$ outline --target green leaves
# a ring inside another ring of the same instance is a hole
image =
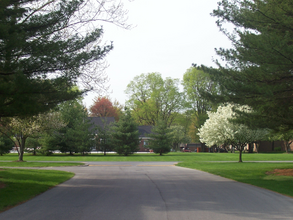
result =
[[[264,1],[260,0],[246,1],[235,0],[231,1],[224,0],[219,3],[218,9],[213,11],[213,16],[218,18],[217,23],[221,31],[228,36],[233,45],[232,49],[225,49],[221,48],[215,51],[221,58],[227,62],[225,66],[216,60],[219,70],[203,67],[199,69],[207,71],[213,81],[218,83],[220,87],[220,95],[210,93],[209,99],[217,103],[226,102],[236,103],[242,105],[248,105],[254,109],[254,113],[244,114],[242,115],[248,123],[254,122],[254,126],[266,128],[267,127],[278,130],[280,128],[289,130],[293,128],[293,113],[291,109],[293,105],[293,78],[292,74],[293,64],[293,43],[292,45],[293,32],[292,28],[293,22],[293,8],[292,1],[288,0],[268,0]],[[226,22],[233,24],[235,29],[229,32],[225,27]]]
[[[42,1],[32,0],[28,1],[14,0],[1,1],[0,14],[0,95],[0,117],[7,116],[28,116],[47,111],[62,102],[74,99],[81,95],[84,91],[73,90],[69,89],[76,84],[78,79],[89,74],[89,65],[104,58],[107,53],[112,49],[112,44],[101,47],[97,44],[103,32],[101,28],[88,29],[87,25],[94,22],[87,4],[90,2],[81,0],[72,0]],[[82,25],[87,31],[78,33],[77,31]],[[87,17],[81,15],[85,13],[85,10],[89,10]],[[88,85],[86,90],[90,89]]]
[[[179,89],[179,80],[177,79],[166,78],[165,80],[162,79],[161,74],[157,73],[150,73],[146,74],[142,74],[134,78],[134,80],[129,83],[125,92],[130,96],[128,103],[129,107],[133,110],[133,116],[137,122],[141,125],[155,125],[160,116],[162,119],[167,121],[169,126],[173,122],[180,109],[184,108],[183,107],[183,96]]]
[[[117,121],[114,127],[113,126],[112,141],[113,145],[116,152],[120,155],[129,156],[127,155],[132,154],[137,151],[138,151],[139,141],[139,135],[138,126],[135,122],[131,116],[130,111],[126,109],[125,114],[121,116],[121,117],[118,122]]]
[[[148,136],[152,139],[149,139],[149,148],[152,149],[153,149],[154,153],[159,153],[161,156],[163,153],[167,153],[170,152],[172,141],[173,143],[172,132],[171,134],[172,130],[171,129],[167,127],[167,122],[161,119],[159,119],[156,124],[157,125],[153,127],[152,132],[153,133]]]

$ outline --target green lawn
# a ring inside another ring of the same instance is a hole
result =
[[[163,156],[156,154],[136,154],[129,156],[119,156],[116,154],[109,154],[105,156],[101,154],[95,154],[83,156],[79,155],[70,156],[62,154],[58,154],[50,156],[32,156],[25,153],[24,160],[31,162],[12,162],[18,159],[17,154],[11,154],[0,156],[0,166],[19,167],[70,166],[82,165],[74,161],[167,161],[177,161],[179,166],[205,171],[241,182],[250,184],[272,190],[286,195],[293,196],[293,177],[270,175],[265,174],[267,171],[271,171],[277,168],[282,169],[290,168],[293,169],[293,163],[265,163],[247,162],[250,161],[293,161],[293,154],[275,153],[255,153],[251,154],[247,153],[242,154],[244,163],[238,163],[238,153],[185,153],[180,152],[176,153],[170,153]],[[58,171],[36,170],[5,169],[0,169],[0,187],[2,183],[6,184],[4,188],[0,188],[0,197],[6,199],[0,199],[0,211],[6,208],[27,200],[72,177],[75,174]],[[76,163],[63,163],[60,161],[71,162]],[[48,161],[58,161],[54,163]],[[35,162],[37,161],[46,161],[44,162]]]
[[[293,197],[293,176],[279,176],[272,174],[269,175],[265,172],[272,171],[275,169],[293,169],[293,163],[253,163],[255,162],[247,163],[230,163],[232,162],[227,163],[223,162],[219,163],[215,162],[211,163],[203,162],[195,163],[197,162],[185,162],[177,164],[179,166],[201,170],[207,172],[238,181],[241,182],[246,183],[268,189],[286,195]]]
[[[75,175],[69,172],[48,170],[36,170],[14,169],[6,169],[0,168],[0,212],[18,204],[28,200],[45,191],[73,177]]]
[[[75,163],[61,162],[27,162],[0,162],[0,167],[52,167],[69,166],[77,166],[84,165],[83,163],[79,163],[73,162]]]
[[[84,156],[78,155],[71,156],[62,154],[57,154],[50,156],[32,156],[25,154],[24,156],[24,160],[29,161],[174,161],[191,162],[214,161],[238,161],[239,153],[185,153],[179,152],[177,153],[169,153],[163,156],[159,156],[158,154],[136,154],[128,156],[120,156],[116,154],[109,154],[105,156],[101,154],[93,154]],[[293,161],[293,154],[277,153],[251,153],[243,153],[243,161]],[[7,154],[9,155],[0,156],[0,161],[14,161],[18,159],[17,154]]]

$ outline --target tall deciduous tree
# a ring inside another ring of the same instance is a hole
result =
[[[185,126],[177,125],[174,125],[170,126],[170,137],[172,138],[172,142],[173,146],[177,152],[178,148],[179,149],[181,143],[188,143],[190,142],[190,138],[187,133],[185,128],[183,127]]]
[[[137,124],[132,117],[129,110],[127,109],[118,122],[117,121],[113,128],[112,139],[113,146],[115,150],[119,155],[123,155],[128,156],[129,154],[133,154],[134,152],[138,151],[139,145],[139,135],[138,126]]]
[[[121,114],[122,108],[122,107],[117,100],[113,104],[110,99],[106,97],[98,97],[94,99],[94,103],[90,108],[90,116],[95,117],[114,117],[117,122],[119,119],[119,115]]]
[[[155,125],[159,118],[166,121],[169,127],[171,125],[179,111],[182,107],[183,98],[183,94],[179,90],[179,80],[175,79],[167,78],[164,81],[160,73],[151,73],[147,74],[142,74],[134,78],[134,80],[129,83],[125,92],[129,95],[130,98],[127,103],[133,112],[133,116],[137,122],[141,125]]]
[[[204,97],[203,97],[201,93],[202,91],[207,92],[213,94],[217,94],[219,90],[217,84],[211,80],[208,74],[203,71],[196,68],[196,65],[187,70],[183,77],[182,85],[186,94],[186,106],[189,110],[189,113],[192,113],[192,117],[189,132],[193,140],[196,141],[199,139],[197,135],[199,129],[204,123],[208,117],[207,112],[215,109],[215,105],[214,105]]]
[[[83,86],[83,92],[103,86],[105,80],[104,76],[98,73],[96,68],[112,48],[112,44],[99,46],[100,39],[103,33],[98,22],[109,22],[127,28],[125,13],[122,2],[117,4],[114,0],[103,0],[98,2],[91,0],[2,0],[0,5],[0,116],[23,116],[34,115],[52,108],[64,101],[76,98],[82,92],[69,89],[79,81]]]
[[[221,96],[210,95],[210,98],[217,102],[232,102],[253,107],[254,111],[249,113],[243,113],[242,117],[243,121],[261,127],[267,127],[278,130],[292,130],[293,126],[293,101],[292,97],[293,93],[293,28],[293,5],[291,0],[229,0],[222,0],[219,4],[218,9],[214,10],[212,15],[218,18],[217,23],[221,30],[232,42],[233,48],[229,49],[220,48],[216,52],[228,63],[224,66],[216,60],[219,70],[203,67],[202,69],[209,72],[212,80],[219,83],[221,91]],[[225,23],[230,23],[234,25],[234,32],[229,32],[225,27]],[[244,118],[248,116],[251,120]]]

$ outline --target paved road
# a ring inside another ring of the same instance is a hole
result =
[[[218,220],[259,219],[293,219],[293,199],[267,190],[233,181],[200,171],[173,166],[172,162],[90,162],[88,167],[43,168],[47,169],[55,169],[75,172],[76,176],[70,180],[48,191],[25,203],[0,214],[0,220],[97,220],[157,220],[214,219]]]

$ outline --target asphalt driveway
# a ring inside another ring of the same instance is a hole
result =
[[[231,220],[246,219],[293,219],[293,199],[267,190],[230,180],[200,171],[174,166],[173,162],[88,162],[89,166],[81,167],[42,168],[68,171],[76,173],[74,178],[44,193],[25,203],[0,214],[0,219],[7,220],[89,220],[93,219],[106,220],[170,220],[203,219]]]

